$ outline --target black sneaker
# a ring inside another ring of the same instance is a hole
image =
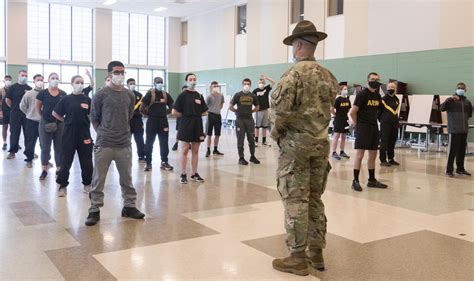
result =
[[[343,158],[350,159],[350,156],[348,155],[343,151],[340,151],[342,152],[338,155]]]
[[[359,182],[360,181],[354,180],[353,180],[352,184],[352,188],[353,190],[358,192],[362,192],[363,190]]]
[[[401,166],[399,165],[401,164],[396,161],[392,159],[392,161],[391,159],[388,163],[393,166]]]
[[[251,162],[255,164],[260,164],[261,163],[255,156],[251,156],[249,160]]]
[[[471,173],[470,173],[465,170],[456,170],[456,172],[457,174],[462,175],[471,176]]]
[[[141,212],[135,207],[124,207],[121,213],[122,217],[127,217],[137,219],[143,219],[145,216],[145,214]]]
[[[206,158],[210,156],[210,154],[211,154],[209,149],[208,149],[205,155]]]
[[[152,169],[152,164],[147,164],[144,169],[144,171],[151,171]]]
[[[380,188],[384,189],[388,187],[388,185],[382,183],[375,179],[376,180],[369,180],[367,186],[367,187],[374,188]]]
[[[213,155],[221,155],[221,156],[225,154],[223,153],[222,153],[216,149],[213,151]]]
[[[96,211],[98,212],[89,212],[89,214],[85,222],[85,225],[89,226],[93,226],[93,225],[97,224],[97,223],[100,219],[100,211]]]
[[[3,151],[7,150],[7,144],[3,144],[2,149]]]
[[[182,184],[186,184],[188,183],[187,179],[187,175],[185,174],[181,174],[180,179],[180,183]]]
[[[239,165],[248,165],[248,162],[242,157],[240,158],[239,159],[239,163],[238,161]]]
[[[454,176],[453,172],[446,172],[446,176],[449,177],[454,177]]]
[[[379,164],[382,166],[389,167],[392,165],[390,163],[386,161],[383,161]]]
[[[26,161],[26,167],[28,168],[32,168],[33,167],[32,162],[33,161]]]
[[[177,151],[178,149],[178,143],[175,143],[172,148],[172,151]]]
[[[48,174],[47,171],[45,171],[43,170],[39,178],[41,180],[45,180]]]
[[[16,157],[15,154],[16,153],[12,153],[10,152],[7,157],[6,159],[14,159]]]
[[[201,183],[205,181],[204,180],[198,173],[195,173],[195,174],[191,176],[191,179],[192,181],[201,182]]]
[[[331,157],[335,160],[341,160],[341,157],[335,152],[333,152]]]
[[[264,146],[267,146],[267,143],[266,142],[262,142],[263,147]]]
[[[160,169],[165,170],[172,171],[174,169],[173,166],[172,166],[167,162],[162,162],[160,168]]]

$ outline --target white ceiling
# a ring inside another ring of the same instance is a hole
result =
[[[119,11],[168,17],[174,17],[185,18],[194,15],[203,13],[224,7],[241,4],[247,1],[239,0],[117,0],[117,3],[107,6],[102,4],[107,0],[38,0],[36,1],[86,7],[109,9]],[[154,12],[154,9],[159,7],[164,7],[169,8],[162,12]]]

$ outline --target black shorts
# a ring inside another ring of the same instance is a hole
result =
[[[181,118],[179,117],[177,117],[176,120],[176,131],[180,130],[179,129],[180,122]]]
[[[355,134],[356,132],[355,145],[355,149],[370,150],[378,150],[380,146],[379,143],[379,132],[378,125],[367,124],[361,123],[357,123],[356,129]]]
[[[181,117],[181,118],[177,136],[178,141],[191,142],[203,142],[205,139],[203,128],[202,118],[194,116],[190,117],[186,116]]]
[[[345,119],[339,118],[341,119],[335,118],[333,124],[333,128],[334,132],[339,133],[347,133],[347,131],[348,131],[346,127],[350,126],[349,125],[347,119]]]
[[[208,136],[212,136],[213,134],[213,130],[215,136],[219,136],[221,135],[222,119],[220,114],[217,114],[209,112],[208,115],[206,130]]]
[[[9,124],[10,122],[10,111],[3,111],[3,115],[2,124]]]

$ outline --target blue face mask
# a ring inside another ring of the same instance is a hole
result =
[[[463,89],[457,89],[456,92],[457,95],[460,96],[464,96],[465,92],[465,90]]]
[[[155,85],[155,86],[158,91],[162,91],[163,87],[163,83],[158,83],[156,84]]]

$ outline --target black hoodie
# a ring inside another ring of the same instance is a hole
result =
[[[461,99],[456,100],[452,97],[450,97],[443,102],[440,107],[440,111],[447,111],[448,121],[448,133],[461,134],[467,134],[469,129],[468,126],[468,120],[472,115],[472,105],[470,101],[464,96],[457,96]]]

